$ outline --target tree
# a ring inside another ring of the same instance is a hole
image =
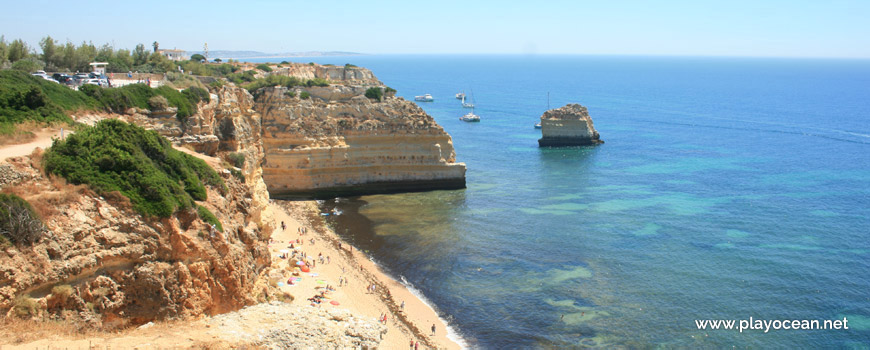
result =
[[[368,89],[367,89],[365,93],[365,97],[379,101],[383,101],[382,100],[384,93],[384,91],[379,87],[372,87]]]
[[[59,63],[57,57],[57,41],[49,36],[45,36],[39,43],[43,53],[42,56],[42,61],[44,61],[49,70],[53,70],[57,68],[57,63]]]
[[[193,54],[190,59],[191,61],[200,62],[205,60],[206,59],[205,56],[204,56],[200,54]]]
[[[214,61],[214,62],[219,63],[223,61],[219,58],[215,58]]]
[[[29,72],[33,72],[37,70],[42,70],[44,67],[44,63],[36,58],[30,57],[26,57],[28,58],[21,59],[11,64],[11,69],[20,71]]]
[[[26,57],[30,50],[28,46],[24,41],[20,39],[16,39],[9,44],[7,50],[8,50],[7,55],[8,60],[13,63]]]
[[[5,41],[5,37],[1,35],[0,36],[0,64],[4,63],[6,61],[7,57],[7,50],[8,46],[6,42]]]
[[[148,62],[149,57],[149,53],[145,49],[144,44],[139,43],[135,48],[133,52],[133,65],[136,66],[142,65]]]
[[[155,40],[152,44],[153,48],[153,52],[156,53],[158,52],[159,48],[159,43],[156,41]]]

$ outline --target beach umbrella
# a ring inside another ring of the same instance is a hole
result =
[[[304,272],[310,272],[310,270],[308,266],[304,265],[301,267],[301,271]]]
[[[334,305],[338,305],[341,304],[337,301],[333,300],[329,302],[331,303],[330,304]]]
[[[302,266],[306,265],[304,261],[299,261],[295,264],[301,266]]]

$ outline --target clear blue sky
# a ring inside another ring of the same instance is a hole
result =
[[[250,50],[268,52],[325,51],[349,51],[377,54],[382,53],[603,54],[661,55],[821,57],[870,58],[870,0],[822,0],[626,1],[379,1],[291,1],[269,0],[239,1],[72,1],[4,0],[0,17],[0,32],[8,41],[20,38],[35,46],[45,34],[64,42],[92,41],[96,44],[113,43],[116,48],[133,48],[138,42],[149,46],[156,40],[165,48],[200,50],[206,41],[211,50]]]

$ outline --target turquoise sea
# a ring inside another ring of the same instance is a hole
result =
[[[458,160],[467,163],[467,190],[368,196],[325,202],[324,207],[337,206],[345,213],[329,220],[345,238],[366,251],[389,272],[420,290],[470,347],[487,349],[588,347],[611,348],[870,348],[870,60],[569,56],[353,56],[286,59],[292,61],[365,66],[406,98],[430,92],[436,102],[420,104],[453,138]],[[548,91],[552,108],[575,102],[587,107],[605,144],[595,147],[541,149],[536,145],[541,133],[532,126],[546,109]],[[694,321],[700,319],[829,320],[847,318],[849,330],[699,330]],[[473,93],[481,123],[463,123],[457,118],[467,112],[453,96],[461,90]]]

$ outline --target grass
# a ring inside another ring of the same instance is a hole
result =
[[[53,122],[74,123],[68,115],[72,111],[87,109],[96,109],[100,103],[88,97],[63,85],[47,81],[24,72],[9,70],[0,70],[0,133],[4,138],[16,135],[19,131],[16,125],[26,122],[49,123]]]
[[[57,140],[44,154],[43,162],[46,172],[61,176],[71,183],[88,185],[100,194],[108,194],[115,191],[130,199],[134,209],[142,214],[166,218],[179,210],[194,208],[194,200],[207,200],[206,184],[226,192],[226,188],[220,176],[202,160],[173,149],[168,140],[156,133],[118,120],[109,119],[71,135],[64,141]]]
[[[219,232],[223,232],[223,228],[221,222],[217,218],[210,210],[203,206],[197,204],[197,211],[200,218],[206,223],[214,225]]]

